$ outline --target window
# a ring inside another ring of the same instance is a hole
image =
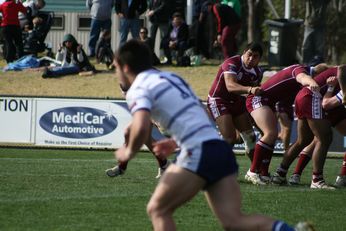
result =
[[[90,16],[78,16],[78,30],[90,30],[91,20]]]
[[[53,22],[51,28],[51,29],[56,30],[64,30],[65,24],[65,19],[64,15],[55,15],[53,18]]]

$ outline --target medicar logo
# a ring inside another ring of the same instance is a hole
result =
[[[111,113],[97,109],[93,108],[85,107],[67,107],[53,110],[46,113],[40,118],[39,123],[42,128],[49,133],[62,137],[71,138],[82,139],[93,138],[103,136],[108,134],[115,130],[118,124],[117,120]]]

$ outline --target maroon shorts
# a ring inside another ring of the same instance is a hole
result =
[[[293,121],[294,117],[293,109],[293,105],[282,101],[280,101],[275,104],[275,111],[279,113],[283,113],[287,114],[290,120]]]
[[[340,122],[345,119],[346,119],[346,110],[344,106],[343,105],[338,107],[337,107],[333,109],[326,111],[325,112],[326,117],[331,123],[333,127],[334,127]]]
[[[250,95],[249,95],[246,100],[246,107],[248,112],[250,113],[255,110],[259,108],[265,106],[269,106],[274,112],[275,106],[274,108],[274,103],[271,102],[269,98],[260,96]]]
[[[210,113],[214,120],[218,117],[220,116],[229,114],[236,117],[244,113],[246,113],[245,103],[245,99],[241,98],[238,99],[233,101],[227,101],[220,98],[208,97],[207,104],[208,109]]]
[[[322,109],[322,98],[320,94],[318,93],[314,93],[310,90],[307,88],[302,88],[298,93],[295,99],[295,112],[298,119],[324,119],[325,117],[324,111]]]

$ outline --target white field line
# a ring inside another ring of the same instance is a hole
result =
[[[40,161],[49,162],[110,162],[110,161],[114,162],[116,160],[114,159],[70,159],[54,158],[50,159],[52,158],[1,158],[0,156],[0,163],[3,161],[21,161],[36,162]],[[141,162],[146,163],[153,162],[157,161],[155,159],[151,160],[134,159],[131,161],[137,162]]]
[[[129,193],[121,193],[110,190],[109,189],[109,193],[87,194],[89,195],[68,195],[70,194],[51,196],[44,196],[40,195],[34,196],[29,196],[23,197],[23,196],[16,198],[10,197],[12,198],[0,198],[0,203],[7,203],[12,204],[20,202],[37,202],[58,201],[74,200],[78,199],[80,200],[101,199],[113,198],[128,197],[147,197],[151,195],[151,193],[146,193],[142,192],[127,194]]]

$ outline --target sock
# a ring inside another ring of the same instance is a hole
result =
[[[255,173],[259,172],[261,164],[262,158],[262,148],[259,144],[260,141],[258,141],[255,146],[254,152],[253,154],[253,158],[251,164],[250,171],[254,173]]]
[[[311,159],[311,157],[304,151],[302,151],[299,156],[299,159],[297,163],[296,167],[294,171],[294,175],[295,174],[301,175],[303,171]]]
[[[124,162],[122,162],[118,164],[119,168],[123,170],[124,171],[127,169],[128,161]]]
[[[154,155],[158,163],[160,168],[163,168],[167,163],[167,159],[166,158],[162,159],[161,160],[158,156]]]
[[[262,169],[261,166],[264,159],[267,164],[268,165],[263,168],[263,170],[264,174],[266,170],[265,169],[267,168],[267,173],[269,167],[270,161],[273,151],[273,150],[272,146],[265,143],[260,140],[256,143],[254,154],[252,163],[250,169],[251,172],[259,172],[261,169],[261,173],[262,173]]]
[[[343,161],[341,170],[341,174],[339,175],[343,176],[346,176],[346,153],[345,153]]]
[[[265,176],[269,176],[269,168],[271,160],[273,153],[273,149],[274,147],[270,145],[267,145],[267,147],[266,152],[263,152],[263,157],[260,169],[260,175]]]
[[[295,231],[295,229],[284,222],[282,221],[276,220],[278,221],[275,221],[272,227],[272,231]]]
[[[281,164],[280,165],[277,169],[276,172],[282,177],[286,177],[288,170],[289,169]]]
[[[313,174],[312,179],[314,183],[324,180],[323,176],[323,172],[313,172]]]

